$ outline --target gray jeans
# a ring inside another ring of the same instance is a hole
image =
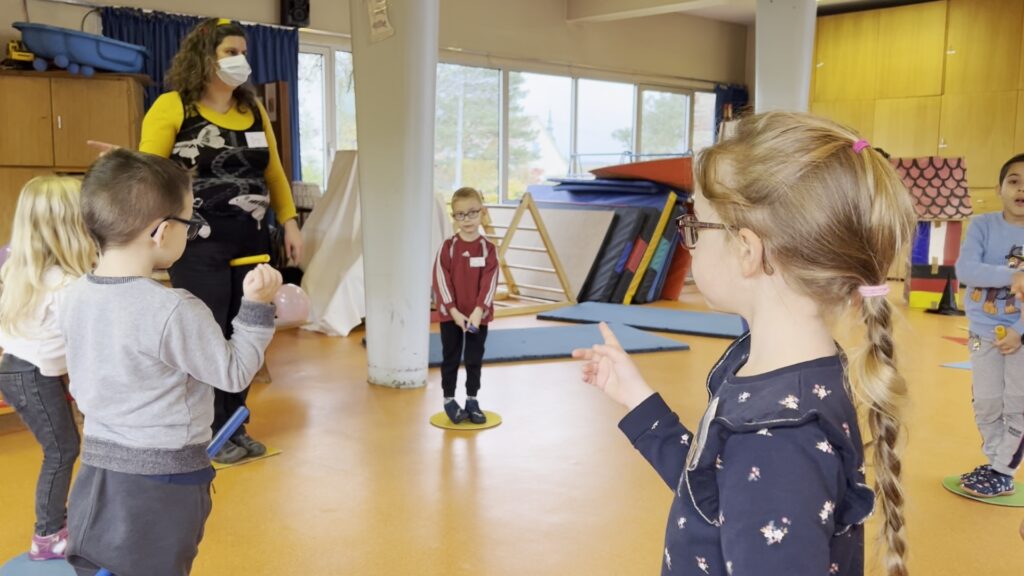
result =
[[[972,332],[969,342],[971,353],[973,388],[973,405],[977,424],[983,440],[983,450],[992,468],[998,472],[1012,476],[1020,465],[1024,446],[1021,439],[1024,432],[1024,348],[1005,356],[991,342],[980,338]]]
[[[78,457],[80,448],[80,438],[67,395],[67,389],[63,378],[42,376],[36,365],[6,353],[0,361],[0,390],[7,404],[13,407],[40,444],[43,451],[43,461],[37,483],[35,502],[36,525],[35,533],[41,536],[56,533],[64,526],[67,510],[66,506],[74,463]]]

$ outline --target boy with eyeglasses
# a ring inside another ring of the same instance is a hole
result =
[[[67,559],[79,575],[96,573],[101,565],[115,574],[189,574],[211,508],[210,487],[215,473],[205,450],[211,438],[214,387],[229,391],[244,390],[262,364],[265,350],[274,335],[274,296],[282,281],[279,272],[262,264],[244,278],[244,296],[231,339],[226,339],[207,305],[186,291],[167,288],[150,278],[151,271],[170,267],[183,253],[187,241],[202,233],[203,221],[194,217],[190,175],[172,160],[119,148],[96,160],[83,180],[81,196],[83,220],[99,246],[100,256],[95,270],[69,287],[60,321],[65,340],[71,392],[85,417],[81,467],[69,499]]]
[[[486,423],[486,416],[480,407],[476,397],[480,387],[481,368],[489,322],[493,317],[493,304],[498,274],[497,247],[480,234],[481,217],[484,212],[483,195],[475,189],[463,186],[452,195],[451,208],[457,234],[442,243],[435,260],[433,279],[434,298],[439,312],[443,358],[441,370],[445,412],[453,423],[457,424],[468,418],[475,424]],[[465,363],[467,396],[465,410],[454,399],[460,360]]]

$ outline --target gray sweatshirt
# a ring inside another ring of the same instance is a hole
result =
[[[244,300],[233,324],[233,336],[227,341],[207,305],[186,291],[167,288],[149,278],[136,277],[118,278],[87,275],[68,287],[59,319],[65,339],[71,393],[85,417],[82,462],[100,468],[131,474],[171,474],[191,472],[211,465],[205,450],[210,439],[213,416],[213,387],[234,393],[245,389],[262,364],[265,350],[274,335],[274,306]]]

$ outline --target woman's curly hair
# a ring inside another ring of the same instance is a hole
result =
[[[225,38],[234,36],[246,38],[245,30],[236,22],[229,22],[216,18],[210,18],[197,25],[182,42],[179,50],[174,57],[170,69],[165,78],[165,84],[180,94],[182,101],[187,112],[194,113],[196,105],[201,99],[207,85],[218,69],[216,50]],[[256,98],[253,89],[246,83],[234,89],[233,94],[238,110],[242,112],[258,110]]]

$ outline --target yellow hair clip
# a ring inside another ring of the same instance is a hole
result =
[[[231,20],[224,18],[220,18],[217,23],[217,26],[231,25]]]

